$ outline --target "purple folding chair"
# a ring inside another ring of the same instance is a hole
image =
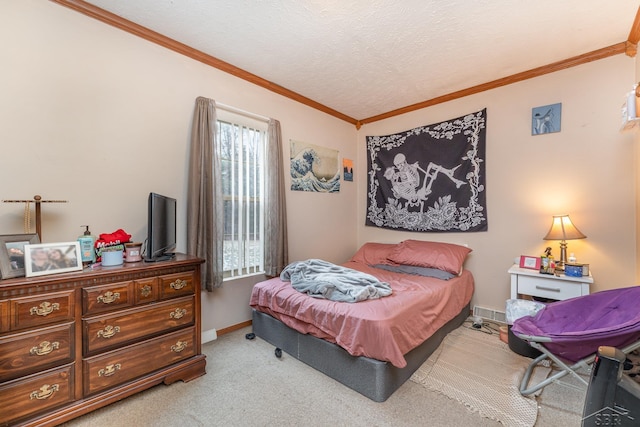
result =
[[[533,393],[559,378],[571,374],[587,387],[588,383],[575,372],[581,367],[588,369],[594,359],[600,346],[618,347],[626,354],[640,347],[640,285],[627,288],[612,289],[549,304],[533,316],[525,316],[514,321],[511,331],[519,338],[525,341],[532,347],[539,350],[543,353],[533,360],[525,373],[520,388],[521,394],[526,395]],[[546,358],[551,360],[562,370],[533,386],[528,385],[533,369]]]

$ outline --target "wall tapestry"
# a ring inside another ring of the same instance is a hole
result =
[[[299,141],[290,140],[291,185],[291,190],[299,191],[318,192],[339,192],[340,188],[340,177],[341,169],[338,161],[339,151],[304,143]]]
[[[474,232],[487,230],[487,222],[485,178],[486,109],[456,119],[417,128],[397,134],[385,136],[367,136],[368,194],[366,224],[384,228],[426,232]]]

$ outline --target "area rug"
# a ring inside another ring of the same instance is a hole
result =
[[[506,343],[500,341],[498,333],[486,333],[486,329],[479,330],[470,327],[466,324],[448,334],[439,347],[423,365],[412,375],[411,380],[432,390],[457,400],[484,417],[496,420],[507,426],[534,426],[538,412],[536,397],[523,397],[519,391],[520,382],[531,359],[519,355],[511,351]],[[551,369],[544,367],[536,367],[530,382],[535,383],[547,377]]]

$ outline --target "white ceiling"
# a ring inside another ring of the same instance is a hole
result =
[[[639,0],[297,0],[89,0],[88,2],[311,99],[355,119],[363,119],[616,44],[627,40],[640,4]]]

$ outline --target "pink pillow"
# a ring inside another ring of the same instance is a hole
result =
[[[388,260],[398,264],[434,268],[452,273],[457,275],[461,273],[463,264],[467,256],[472,251],[469,248],[455,244],[438,242],[411,240],[405,240],[397,245],[389,255]]]
[[[362,263],[368,265],[382,264],[393,265],[394,263],[387,259],[390,254],[397,245],[398,244],[392,244],[368,242],[363,245],[352,257],[349,261]]]

